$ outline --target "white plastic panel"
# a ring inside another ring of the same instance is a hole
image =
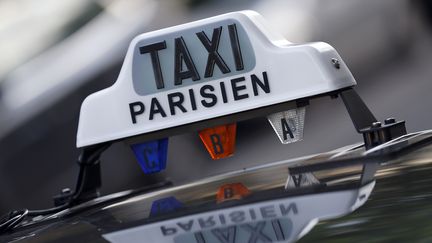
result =
[[[268,30],[261,16],[252,10],[226,14],[190,23],[139,35],[131,42],[120,73],[116,83],[110,87],[88,96],[82,104],[77,137],[77,146],[81,147],[123,138],[231,114],[320,94],[355,85],[355,80],[338,54],[331,46],[325,43],[292,44]],[[208,62],[209,46],[217,47],[211,56],[212,62],[217,52],[223,62],[219,58],[216,63]],[[331,61],[334,57],[340,61],[340,67],[336,68]],[[163,77],[163,85],[156,85],[158,75]],[[236,25],[237,34],[233,34],[232,25]],[[243,60],[243,66],[239,63],[239,58]],[[184,79],[175,78],[180,74]],[[222,68],[224,62],[227,68]]]

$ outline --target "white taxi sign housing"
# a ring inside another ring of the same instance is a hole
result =
[[[82,103],[77,138],[77,147],[82,147],[170,128],[245,111],[322,94],[353,86],[356,82],[338,54],[330,45],[321,42],[304,44],[292,44],[280,36],[269,31],[260,15],[252,11],[243,11],[230,13],[202,20],[139,35],[132,40],[118,78],[114,85],[89,96]],[[338,65],[334,66],[334,60],[338,60]]]

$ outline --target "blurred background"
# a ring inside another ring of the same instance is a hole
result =
[[[406,120],[409,132],[432,128],[432,33],[432,0],[382,0],[327,0],[252,0],[86,0],[60,1],[52,0],[0,0],[0,213],[19,208],[39,209],[52,206],[52,197],[66,187],[74,188],[78,169],[75,161],[80,151],[75,146],[80,104],[87,95],[113,84],[117,77],[129,43],[134,36],[146,32],[236,10],[252,9],[262,14],[274,30],[280,32],[291,42],[325,41],[334,46],[350,68],[358,83],[357,90],[380,121],[390,116]],[[361,137],[356,132],[340,99],[320,98],[307,107],[304,141],[283,146],[264,117],[238,123],[236,156],[213,162],[195,132],[170,138],[167,170],[159,175],[144,175],[127,144],[117,143],[102,155],[103,194],[139,187],[168,176],[176,185],[208,176],[232,170],[329,150],[360,141]]]

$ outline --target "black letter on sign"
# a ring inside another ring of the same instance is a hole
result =
[[[175,39],[175,66],[174,81],[175,85],[181,85],[183,79],[187,79],[190,78],[194,81],[199,80],[200,78],[186,45],[183,39],[183,37],[180,37]],[[187,69],[188,70],[184,71],[183,70],[183,60],[185,64]]]
[[[174,228],[168,228],[164,226],[161,226],[161,229],[162,233],[164,236],[171,235],[175,234],[177,231],[177,229],[173,227]]]
[[[291,138],[294,138],[294,136],[285,118],[282,118],[281,121],[282,128],[284,141],[285,140],[287,140],[287,134],[289,134]]]
[[[281,225],[279,220],[277,219],[275,219],[271,221],[272,226],[276,236],[277,241],[280,241],[285,240],[285,236]],[[292,223],[289,221],[291,224],[288,225],[291,226],[287,229],[289,233],[288,233],[290,236],[292,229]]]
[[[166,117],[166,114],[159,102],[154,96],[151,101],[151,105],[150,110],[149,120],[153,120],[153,118],[156,113],[160,113],[162,117]]]
[[[241,51],[239,42],[238,35],[236,27],[236,24],[230,24],[232,25],[228,25],[229,34],[230,38],[231,46],[235,62],[237,72],[244,69],[244,66]]]
[[[245,224],[241,226],[244,229],[250,232],[250,236],[248,242],[256,242],[260,241],[265,242],[272,242],[272,239],[263,233],[264,228],[266,224],[266,221],[260,221],[262,222],[258,222],[255,226],[253,226],[250,224]]]
[[[156,83],[157,89],[161,89],[164,88],[164,82],[161,69],[158,53],[159,50],[166,49],[166,42],[164,41],[140,47],[139,50],[140,50],[140,54],[143,54],[150,53],[151,60]]]
[[[210,138],[212,142],[214,152],[216,153],[214,154],[220,154],[224,153],[224,150],[222,145],[221,142],[220,136],[217,134],[214,134],[210,135]]]
[[[130,103],[129,105],[131,117],[133,124],[137,123],[136,122],[136,116],[144,113],[145,108],[143,103],[141,102],[133,102],[135,103]],[[136,107],[140,108],[137,110],[134,108]]]
[[[206,243],[206,242],[202,233],[200,232],[196,232],[195,234],[194,232],[195,239],[197,243]]]
[[[238,86],[237,84],[240,82],[246,81],[244,77],[239,77],[241,78],[236,78],[231,80],[231,84],[234,98],[235,101],[247,98],[249,97],[248,94],[245,94],[239,95],[238,92],[247,88],[246,87],[245,85]]]
[[[193,89],[189,89],[189,95],[191,103],[192,110],[197,110],[196,102],[194,93]]]
[[[184,107],[182,103],[184,102],[184,97],[182,93],[178,92],[173,92],[175,93],[168,94],[168,98],[170,109],[171,115],[175,115],[175,107],[177,107],[184,113],[188,111],[184,108]],[[178,100],[176,101],[174,101],[175,96],[176,97],[178,97]]]
[[[222,97],[223,103],[227,103],[228,102],[227,97],[227,95],[224,82],[220,82],[220,85]]]
[[[204,98],[210,98],[212,101],[209,102],[205,100],[201,100],[201,102],[203,106],[208,108],[213,106],[216,105],[217,101],[217,97],[215,94],[211,93],[204,92],[207,90],[213,91],[215,90],[213,86],[209,85],[205,85],[201,87],[200,92],[201,96]]]
[[[222,58],[217,51],[219,44],[221,35],[222,27],[221,25],[220,27],[213,30],[212,41],[210,41],[204,31],[203,31],[196,33],[197,36],[200,40],[208,52],[208,56],[204,78],[213,77],[214,65],[217,64],[220,69],[223,73],[228,73],[231,71],[230,70]]]
[[[212,229],[211,231],[213,235],[217,238],[219,242],[224,243],[235,243],[236,235],[236,226],[234,225],[235,226],[231,226],[224,228],[220,228]],[[249,242],[251,242],[250,240]]]
[[[282,204],[280,204],[280,209],[282,216],[286,216],[287,215],[292,211],[294,215],[297,215],[298,213],[298,209],[295,203],[291,203],[287,206],[289,207],[286,207]]]
[[[251,80],[252,82],[254,95],[257,96],[259,95],[258,90],[257,84],[265,93],[270,93],[270,89],[268,80],[267,73],[265,72],[261,73],[263,74],[264,83],[254,74],[251,75]]]

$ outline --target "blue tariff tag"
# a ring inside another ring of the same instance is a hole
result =
[[[161,139],[138,144],[130,145],[141,167],[145,174],[157,173],[165,169],[166,167],[167,156],[168,138],[163,138],[165,139]]]

